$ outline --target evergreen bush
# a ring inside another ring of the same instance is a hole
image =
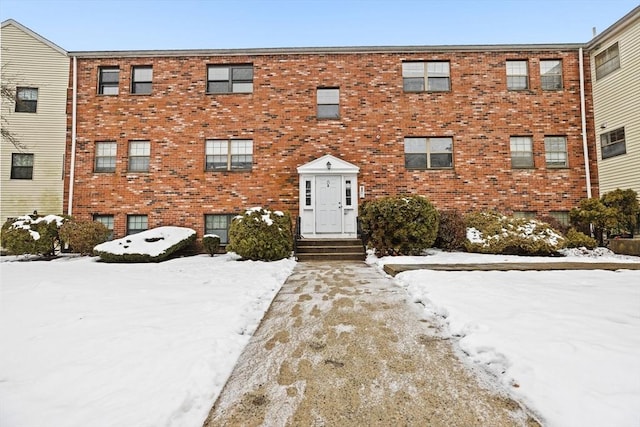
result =
[[[457,251],[465,249],[466,233],[466,229],[463,216],[456,210],[444,210],[439,212],[439,223],[437,235],[434,245],[436,247],[448,251]]]
[[[7,220],[3,225],[1,231],[1,236],[2,246],[6,249],[9,254],[16,255],[30,254],[35,255],[54,256],[59,245],[59,228],[68,218],[55,215],[49,215],[45,216],[34,214],[32,215],[27,215]]]
[[[603,205],[616,210],[614,223],[607,231],[609,237],[614,236],[628,236],[632,237],[637,224],[637,219],[640,208],[637,192],[631,189],[624,190],[620,189],[615,190],[604,194],[601,198]]]
[[[566,248],[577,248],[584,247],[588,249],[592,249],[596,248],[598,243],[597,240],[579,231],[574,228],[570,228],[567,232],[565,237],[566,239]]]
[[[167,226],[162,226],[114,240],[99,244],[94,248],[94,252],[103,262],[120,263],[141,263],[160,262],[175,256],[183,250],[193,246],[196,241],[196,232],[190,228]]]
[[[419,255],[425,250],[433,246],[438,232],[439,215],[437,211],[426,197],[415,195],[389,196],[369,201],[363,204],[360,211],[360,218],[366,245],[382,255]]]
[[[59,232],[60,239],[64,242],[68,244],[72,252],[78,253],[84,255],[93,255],[93,247],[108,240],[111,231],[103,224],[96,221],[84,221],[70,220],[61,226]]]
[[[243,215],[236,216],[231,223],[229,231],[229,243],[226,250],[236,252],[242,258],[253,260],[273,261],[289,257],[293,249],[293,237],[291,215],[278,211],[273,212],[269,210],[258,207],[247,210]]]
[[[559,250],[565,246],[565,239],[547,224],[538,220],[510,217],[494,212],[478,212],[469,214],[465,218],[467,233],[466,249],[470,252],[475,252],[493,254],[528,255],[546,256],[557,255]]]
[[[220,245],[220,237],[212,234],[207,235],[203,236],[202,241],[203,246],[205,250],[210,256],[214,256],[218,252]]]

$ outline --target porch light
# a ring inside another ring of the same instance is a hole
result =
[[[326,166],[328,170],[330,170],[332,165],[330,161],[327,161]]]

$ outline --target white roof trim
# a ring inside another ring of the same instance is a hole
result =
[[[320,174],[318,173],[327,174],[357,174],[360,168],[348,162],[328,154],[323,156],[297,168],[298,174]],[[330,162],[331,168],[327,169],[327,162]]]
[[[68,55],[67,51],[62,48],[54,43],[41,36],[13,19],[9,19],[2,22],[1,27],[3,28],[10,25],[14,26],[37,40],[58,52],[66,56]]]

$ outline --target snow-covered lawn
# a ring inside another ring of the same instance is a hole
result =
[[[16,258],[3,257],[0,269],[0,426],[54,426],[58,427],[103,426],[200,426],[242,351],[276,293],[295,265],[292,259],[269,263],[236,260],[231,255],[213,257],[204,256],[176,259],[157,264],[107,264],[90,257],[68,257],[52,261],[6,262]]]
[[[503,384],[538,413],[549,427],[640,426],[640,270],[608,271],[450,272],[421,270],[404,272],[396,276],[397,283],[404,287],[415,301],[420,301],[428,312],[441,316],[450,334],[461,337],[458,344],[470,360],[493,372]],[[621,262],[640,262],[638,257],[607,256],[605,251],[600,250],[601,256],[595,257],[540,258],[433,252],[433,256],[421,257],[369,258],[368,262],[382,267],[386,263],[406,264],[413,263],[544,262],[578,261]]]

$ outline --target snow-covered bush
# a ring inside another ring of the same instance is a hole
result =
[[[59,248],[59,229],[68,219],[64,217],[56,215],[51,215],[43,216],[35,214],[33,215],[27,215],[7,220],[3,225],[1,231],[1,236],[2,246],[6,249],[9,254],[18,255],[26,254],[50,256],[55,254],[56,248]]]
[[[456,251],[465,249],[466,229],[464,219],[458,210],[443,210],[439,212],[439,223],[437,235],[434,245],[436,247],[448,251]]]
[[[95,246],[106,241],[108,239],[111,232],[104,224],[96,221],[83,221],[71,220],[64,223],[60,228],[59,233],[60,239],[70,247],[71,251],[85,255],[91,255]]]
[[[292,221],[289,214],[278,211],[273,212],[259,207],[247,210],[243,215],[236,216],[231,223],[229,231],[229,243],[226,250],[234,252],[246,259],[254,260],[273,261],[289,257],[293,247]]]
[[[565,246],[566,241],[559,232],[553,229],[546,223],[533,219],[518,218],[505,216],[495,212],[480,212],[468,214],[465,218],[467,230],[467,238],[466,247],[469,252],[474,252],[494,254],[529,255],[545,256],[552,255],[557,255],[559,250]]]
[[[574,228],[570,228],[567,232],[565,236],[566,240],[566,248],[581,248],[592,249],[596,248],[598,243],[597,240],[579,231]]]
[[[366,245],[382,255],[418,255],[426,249],[432,247],[437,236],[439,216],[437,211],[426,197],[415,195],[389,196],[365,202],[360,211],[360,218]]]
[[[216,235],[212,234],[208,234],[202,237],[202,242],[203,246],[206,252],[211,256],[212,256],[218,252],[220,245],[220,237]]]
[[[94,247],[94,253],[106,262],[159,262],[165,260],[179,251],[192,245],[196,239],[196,233],[193,229],[182,227],[165,226],[155,228],[114,240],[102,243]]]

